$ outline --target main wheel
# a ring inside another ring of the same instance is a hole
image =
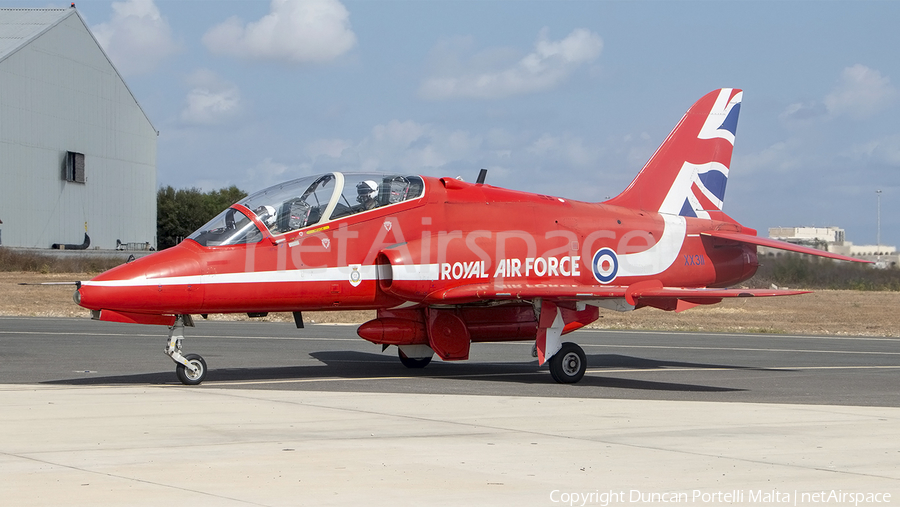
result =
[[[204,380],[208,370],[204,359],[199,354],[189,354],[184,356],[189,363],[198,368],[197,374],[195,373],[181,364],[176,365],[176,375],[183,384],[188,385],[198,385]]]
[[[408,368],[420,369],[426,367],[431,361],[433,356],[425,358],[410,358],[405,355],[402,350],[398,350],[399,354],[399,358],[402,364]]]
[[[581,380],[585,373],[587,365],[586,357],[582,348],[576,344],[568,342],[564,342],[560,350],[549,360],[549,367],[551,375],[556,382],[561,383],[575,383]]]

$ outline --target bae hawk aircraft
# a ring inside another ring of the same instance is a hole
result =
[[[435,354],[444,361],[467,360],[472,342],[533,341],[540,365],[548,363],[551,376],[559,383],[578,383],[587,367],[584,351],[576,343],[562,342],[562,336],[597,320],[601,309],[628,311],[646,307],[678,311],[735,297],[794,295],[804,291],[729,288],[753,276],[758,267],[757,245],[851,261],[856,259],[762,237],[722,212],[742,95],[741,90],[724,88],[703,96],[689,110],[623,193],[605,202],[591,203],[485,185],[483,170],[476,183],[414,175],[335,172],[292,180],[258,192],[229,207],[178,245],[109,270],[91,280],[78,283],[75,300],[98,320],[170,326],[166,352],[175,361],[177,377],[186,385],[200,384],[209,372],[203,357],[181,351],[185,326],[193,326],[192,314],[292,312],[298,327],[303,327],[302,311],[376,310],[378,316],[357,328],[359,337],[384,347],[395,345],[401,362],[412,369],[426,367]]]

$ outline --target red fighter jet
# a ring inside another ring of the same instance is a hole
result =
[[[471,342],[534,341],[539,364],[547,363],[556,382],[577,383],[587,370],[583,348],[560,337],[597,320],[600,308],[624,311],[647,307],[678,311],[732,297],[792,295],[803,291],[734,289],[730,287],[753,276],[758,266],[756,247],[763,246],[850,261],[858,260],[762,237],[721,212],[742,96],[741,90],[725,88],[709,93],[694,104],[633,181],[620,195],[603,203],[590,203],[484,185],[484,170],[475,184],[457,179],[388,174],[331,173],[293,180],[262,190],[233,205],[175,247],[124,264],[78,285],[74,300],[98,320],[170,326],[166,352],[176,363],[176,374],[184,384],[200,384],[209,368],[199,354],[182,354],[183,327],[193,325],[191,314],[293,312],[298,327],[302,327],[302,311],[377,310],[377,317],[357,328],[360,337],[376,344],[398,346],[400,361],[409,368],[423,368],[436,355],[446,361],[468,359]]]

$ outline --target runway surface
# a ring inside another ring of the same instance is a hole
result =
[[[399,363],[395,346],[386,351],[355,336],[355,326],[313,325],[298,330],[292,324],[256,322],[205,322],[198,319],[196,328],[185,328],[185,353],[201,353],[211,370],[203,387],[371,392],[677,400],[744,402],[832,404],[900,407],[900,338],[836,337],[601,331],[579,331],[563,338],[583,346],[590,366],[584,379],[574,386],[553,383],[548,370],[530,356],[531,342],[473,344],[469,361],[447,362],[436,360],[423,370],[408,370]],[[91,321],[86,319],[0,318],[0,383],[48,383],[64,385],[135,385],[176,383],[174,363],[163,354],[168,328]]]
[[[530,343],[474,344],[469,362],[434,362],[423,370],[407,370],[397,360],[395,347],[385,351],[356,337],[355,327],[314,325],[298,331],[292,324],[204,322],[186,330],[185,351],[203,355],[211,371],[201,387],[180,386],[164,350],[167,328],[94,322],[84,319],[0,318],[0,488],[10,505],[156,505],[173,502],[201,505],[655,505],[674,502],[702,505],[887,505],[900,503],[900,339],[885,338],[580,331],[565,337],[584,347],[590,368],[577,385],[558,385],[530,355]]]

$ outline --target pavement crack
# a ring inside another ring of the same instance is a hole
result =
[[[194,489],[142,479],[114,473],[97,471],[44,459],[37,458],[25,455],[0,451],[0,455],[4,456],[67,469],[79,472],[111,478],[120,480],[140,483],[184,492],[188,492],[212,498],[231,501],[243,504],[264,507],[274,507],[269,505],[217,494],[205,491]]]

